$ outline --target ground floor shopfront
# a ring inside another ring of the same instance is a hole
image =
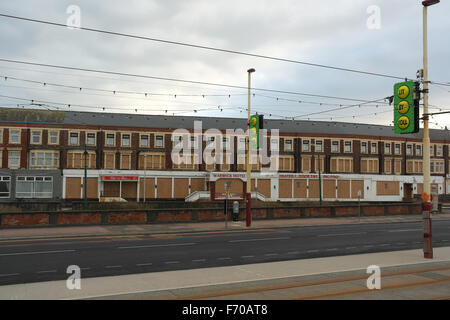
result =
[[[87,197],[92,200],[106,201],[110,200],[145,201],[157,199],[182,199],[186,201],[211,200],[219,200],[224,198],[227,193],[230,198],[242,199],[246,189],[246,174],[238,172],[232,173],[220,172],[153,171],[107,170],[87,170]],[[399,201],[412,199],[416,195],[420,195],[423,191],[423,176],[340,174],[323,174],[319,178],[318,174],[284,173],[275,173],[253,172],[251,182],[252,196],[263,201],[311,201],[318,200],[321,196],[324,201],[357,201],[358,199],[366,201]],[[62,198],[72,200],[84,198],[84,170],[63,170],[62,187]],[[431,176],[432,192],[435,194],[450,194],[450,178]]]

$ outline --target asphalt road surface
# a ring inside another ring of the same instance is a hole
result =
[[[67,279],[71,275],[66,272],[69,265],[80,266],[82,278],[188,269],[214,267],[267,262],[390,251],[417,249],[423,248],[423,222],[409,222],[391,223],[336,225],[305,227],[290,227],[253,230],[235,230],[215,232],[206,232],[133,236],[89,237],[49,239],[36,239],[0,241],[0,285]],[[450,246],[450,220],[433,220],[433,247]]]

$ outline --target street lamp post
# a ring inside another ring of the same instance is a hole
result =
[[[246,197],[245,195],[246,203],[246,227],[251,227],[251,177],[250,154],[250,125],[251,105],[250,107],[251,101],[251,73],[255,72],[255,69],[252,68],[247,70],[248,74],[248,136],[246,145],[247,147],[247,165],[246,170],[247,168],[246,181],[247,179],[246,188]]]
[[[431,220],[428,215],[431,211],[431,204],[429,201],[431,196],[430,175],[430,144],[428,118],[429,118],[428,111],[428,59],[427,36],[427,8],[432,5],[439,3],[441,0],[427,0],[422,2],[423,8],[423,88],[424,110],[423,112],[424,116],[424,129],[423,144],[424,148],[423,153],[423,191],[427,196],[424,197],[424,206],[423,208],[428,218],[424,219],[424,222],[429,230],[429,234],[431,237]],[[428,239],[428,244],[424,246],[424,258],[433,258],[433,253],[431,243],[431,239]]]

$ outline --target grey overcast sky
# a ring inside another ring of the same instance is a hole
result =
[[[176,1],[172,0],[84,1],[28,1],[16,0],[0,2],[0,13],[56,22],[65,24],[71,15],[67,10],[70,5],[79,6],[81,26],[266,55],[412,78],[422,66],[422,1],[402,0],[334,0],[312,1],[258,0],[252,1],[220,0]],[[0,58],[180,79],[247,86],[247,69],[255,67],[256,71],[252,76],[252,87],[367,100],[381,99],[393,94],[393,86],[398,80],[326,69],[302,65],[218,52],[52,26],[0,17]],[[123,112],[154,114],[194,115],[203,116],[246,117],[246,90],[119,76],[96,74],[0,62],[0,75],[44,82],[111,90],[171,94],[155,96],[120,94],[47,86],[12,80],[0,80],[0,95],[68,104],[73,110]],[[264,92],[254,92],[252,111],[265,114],[267,119],[300,116],[296,119],[369,123],[390,125],[393,118],[392,107],[383,103],[326,112],[337,107],[328,104],[356,104],[351,101]],[[450,23],[448,17],[450,6],[449,0],[443,0],[438,4],[428,9],[429,50],[429,80],[450,83]],[[432,85],[430,89],[430,105],[450,110],[450,87]],[[432,117],[431,128],[450,127],[450,114]],[[0,97],[0,106],[13,106],[29,102]],[[379,28],[369,28],[368,24],[379,21]],[[379,20],[372,20],[377,17],[373,7],[379,8]],[[52,103],[50,108],[68,108]],[[181,94],[206,95],[186,97]],[[77,104],[94,108],[73,107]]]

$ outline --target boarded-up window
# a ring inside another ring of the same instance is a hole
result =
[[[353,172],[353,159],[351,158],[331,158],[330,161],[331,172]]]
[[[401,168],[402,160],[400,159],[395,159],[394,162],[394,173],[397,174],[401,174]]]
[[[293,171],[294,169],[294,157],[292,156],[279,156],[279,170],[282,171]]]
[[[361,172],[364,173],[378,173],[379,167],[378,159],[374,158],[361,158]]]
[[[139,169],[144,170],[156,170],[165,169],[165,154],[163,153],[146,153],[144,154],[140,154],[139,157]]]
[[[397,181],[377,181],[377,195],[399,195],[399,182]]]
[[[104,168],[107,169],[115,169],[115,154],[113,153],[105,153],[105,157]]]
[[[131,154],[121,154],[121,169],[131,169]]]
[[[386,174],[390,174],[392,171],[392,159],[390,158],[386,158],[384,161],[384,171]]]
[[[67,168],[70,169],[77,169],[84,168],[85,164],[85,161],[84,152],[79,151],[81,152],[68,152],[67,155]],[[89,151],[87,155],[87,162],[86,164],[88,169],[95,169],[96,167],[96,156],[95,152],[91,151]]]
[[[311,157],[301,157],[302,161],[302,172],[311,172]]]

